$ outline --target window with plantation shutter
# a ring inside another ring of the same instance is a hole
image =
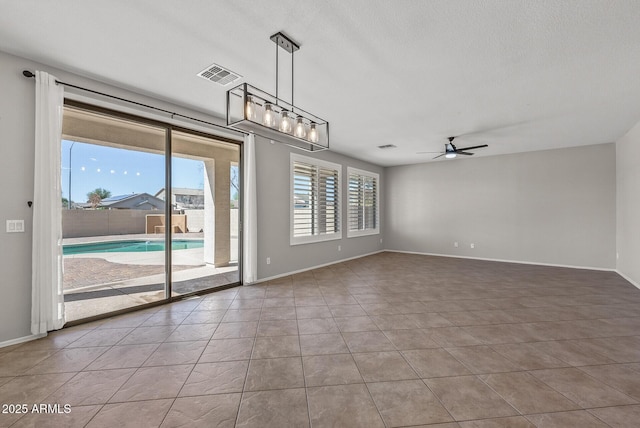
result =
[[[379,233],[379,174],[347,167],[348,183],[348,221],[347,236],[352,237],[375,234]]]
[[[291,153],[291,225],[290,244],[293,245],[341,238],[340,221],[340,190],[341,165]]]

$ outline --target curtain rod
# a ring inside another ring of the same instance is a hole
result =
[[[169,114],[173,117],[179,117],[223,129],[226,131],[238,133],[244,135],[248,135],[248,133],[225,126],[199,119],[153,106],[116,96],[101,92],[75,85],[55,79],[56,84],[59,84],[77,89],[99,95],[147,108]],[[35,78],[35,74],[28,70],[24,70],[22,73],[25,78]]]

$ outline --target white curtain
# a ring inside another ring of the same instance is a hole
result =
[[[32,281],[32,299],[31,332],[35,335],[45,334],[49,331],[59,329],[64,325],[64,300],[62,282],[61,178],[60,173],[61,137],[64,91],[62,85],[56,84],[54,77],[45,72],[36,71],[35,160],[33,218]]]
[[[243,173],[244,178],[243,183],[244,202],[243,209],[243,262],[242,266],[243,272],[243,284],[249,284],[257,281],[257,207],[256,178],[255,143],[255,138],[253,134],[248,134],[244,140]]]

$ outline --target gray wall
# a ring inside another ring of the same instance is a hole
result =
[[[617,171],[617,268],[619,272],[640,286],[640,122],[616,143]]]
[[[472,257],[599,268],[615,268],[616,224],[616,160],[614,143],[592,146],[469,159],[462,159],[388,168],[386,172],[386,233],[389,249]],[[454,241],[459,241],[459,248],[454,247]]]
[[[381,184],[385,181],[384,168],[332,152],[325,151],[312,154],[278,143],[273,144],[262,138],[256,136],[256,158],[258,213],[258,278],[263,279],[299,270],[308,267],[337,261],[381,250],[385,245],[379,241],[384,237],[383,228],[379,235],[348,238],[344,226],[346,222],[346,177],[348,166],[379,173]],[[342,215],[343,239],[300,245],[290,246],[289,222],[290,186],[290,152],[342,164]],[[380,211],[383,219],[384,196],[381,190]],[[265,264],[268,256],[272,260],[270,265]],[[342,251],[337,251],[340,244]]]

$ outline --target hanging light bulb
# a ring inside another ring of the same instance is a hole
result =
[[[264,108],[265,106],[265,111],[263,117],[263,123],[265,126],[272,127],[275,125],[276,120],[275,113],[272,109],[272,107],[271,103],[266,102]]]
[[[303,122],[303,120],[301,116],[297,116],[296,120],[296,124],[294,128],[294,135],[299,138],[304,138],[306,134],[305,126]]]
[[[445,158],[450,159],[455,158],[457,156],[455,152],[453,152],[445,154]]]
[[[256,118],[256,107],[257,107],[252,96],[247,96],[247,100],[245,108],[245,118],[251,120],[255,120]]]
[[[291,120],[286,109],[283,109],[281,113],[281,117],[279,129],[282,132],[286,133],[290,133],[292,129],[292,125]]]
[[[316,128],[316,124],[315,122],[311,122],[310,127],[310,129],[308,137],[310,142],[317,143],[319,139],[319,137],[318,132]]]

